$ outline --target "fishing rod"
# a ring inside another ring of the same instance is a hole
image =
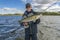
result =
[[[44,12],[51,7],[56,4],[57,1],[55,2],[44,10],[43,9]]]

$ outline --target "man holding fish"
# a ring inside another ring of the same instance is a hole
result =
[[[25,30],[25,40],[37,40],[37,24],[41,23],[40,22],[40,18],[39,18],[34,22],[35,21],[24,22],[20,25],[22,25],[26,27]],[[34,12],[30,3],[27,3],[26,6],[26,10],[23,16],[22,15],[23,19],[33,15],[34,15],[38,14]],[[29,25],[28,27],[26,26]]]

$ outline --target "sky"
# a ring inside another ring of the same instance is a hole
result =
[[[25,3],[20,0],[0,0],[0,12],[1,14],[12,13],[16,13],[14,12],[18,13],[16,12],[20,13],[18,12],[23,12],[25,8]]]
[[[60,11],[60,2],[59,2],[60,0],[0,0],[0,14],[14,14],[14,13],[24,13],[25,10],[25,5],[26,3],[31,3],[32,7],[35,11],[42,11],[48,7],[53,4],[53,3],[54,5],[45,11]],[[54,4],[55,3],[55,4]]]

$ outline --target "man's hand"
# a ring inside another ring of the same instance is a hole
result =
[[[35,24],[39,24],[40,23],[40,19],[37,19],[35,23]]]
[[[23,22],[23,25],[26,26],[28,25],[28,22]]]

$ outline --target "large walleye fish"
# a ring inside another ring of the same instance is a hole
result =
[[[20,25],[21,23],[33,21],[34,22],[43,15],[40,14],[36,14],[38,15],[33,15],[29,17],[19,20]],[[24,28],[28,28],[29,27],[29,23],[28,25],[24,26]]]
[[[41,17],[41,14],[36,14],[38,15],[33,15],[29,17],[19,20],[19,22],[27,22],[34,21],[34,22],[39,18]]]

